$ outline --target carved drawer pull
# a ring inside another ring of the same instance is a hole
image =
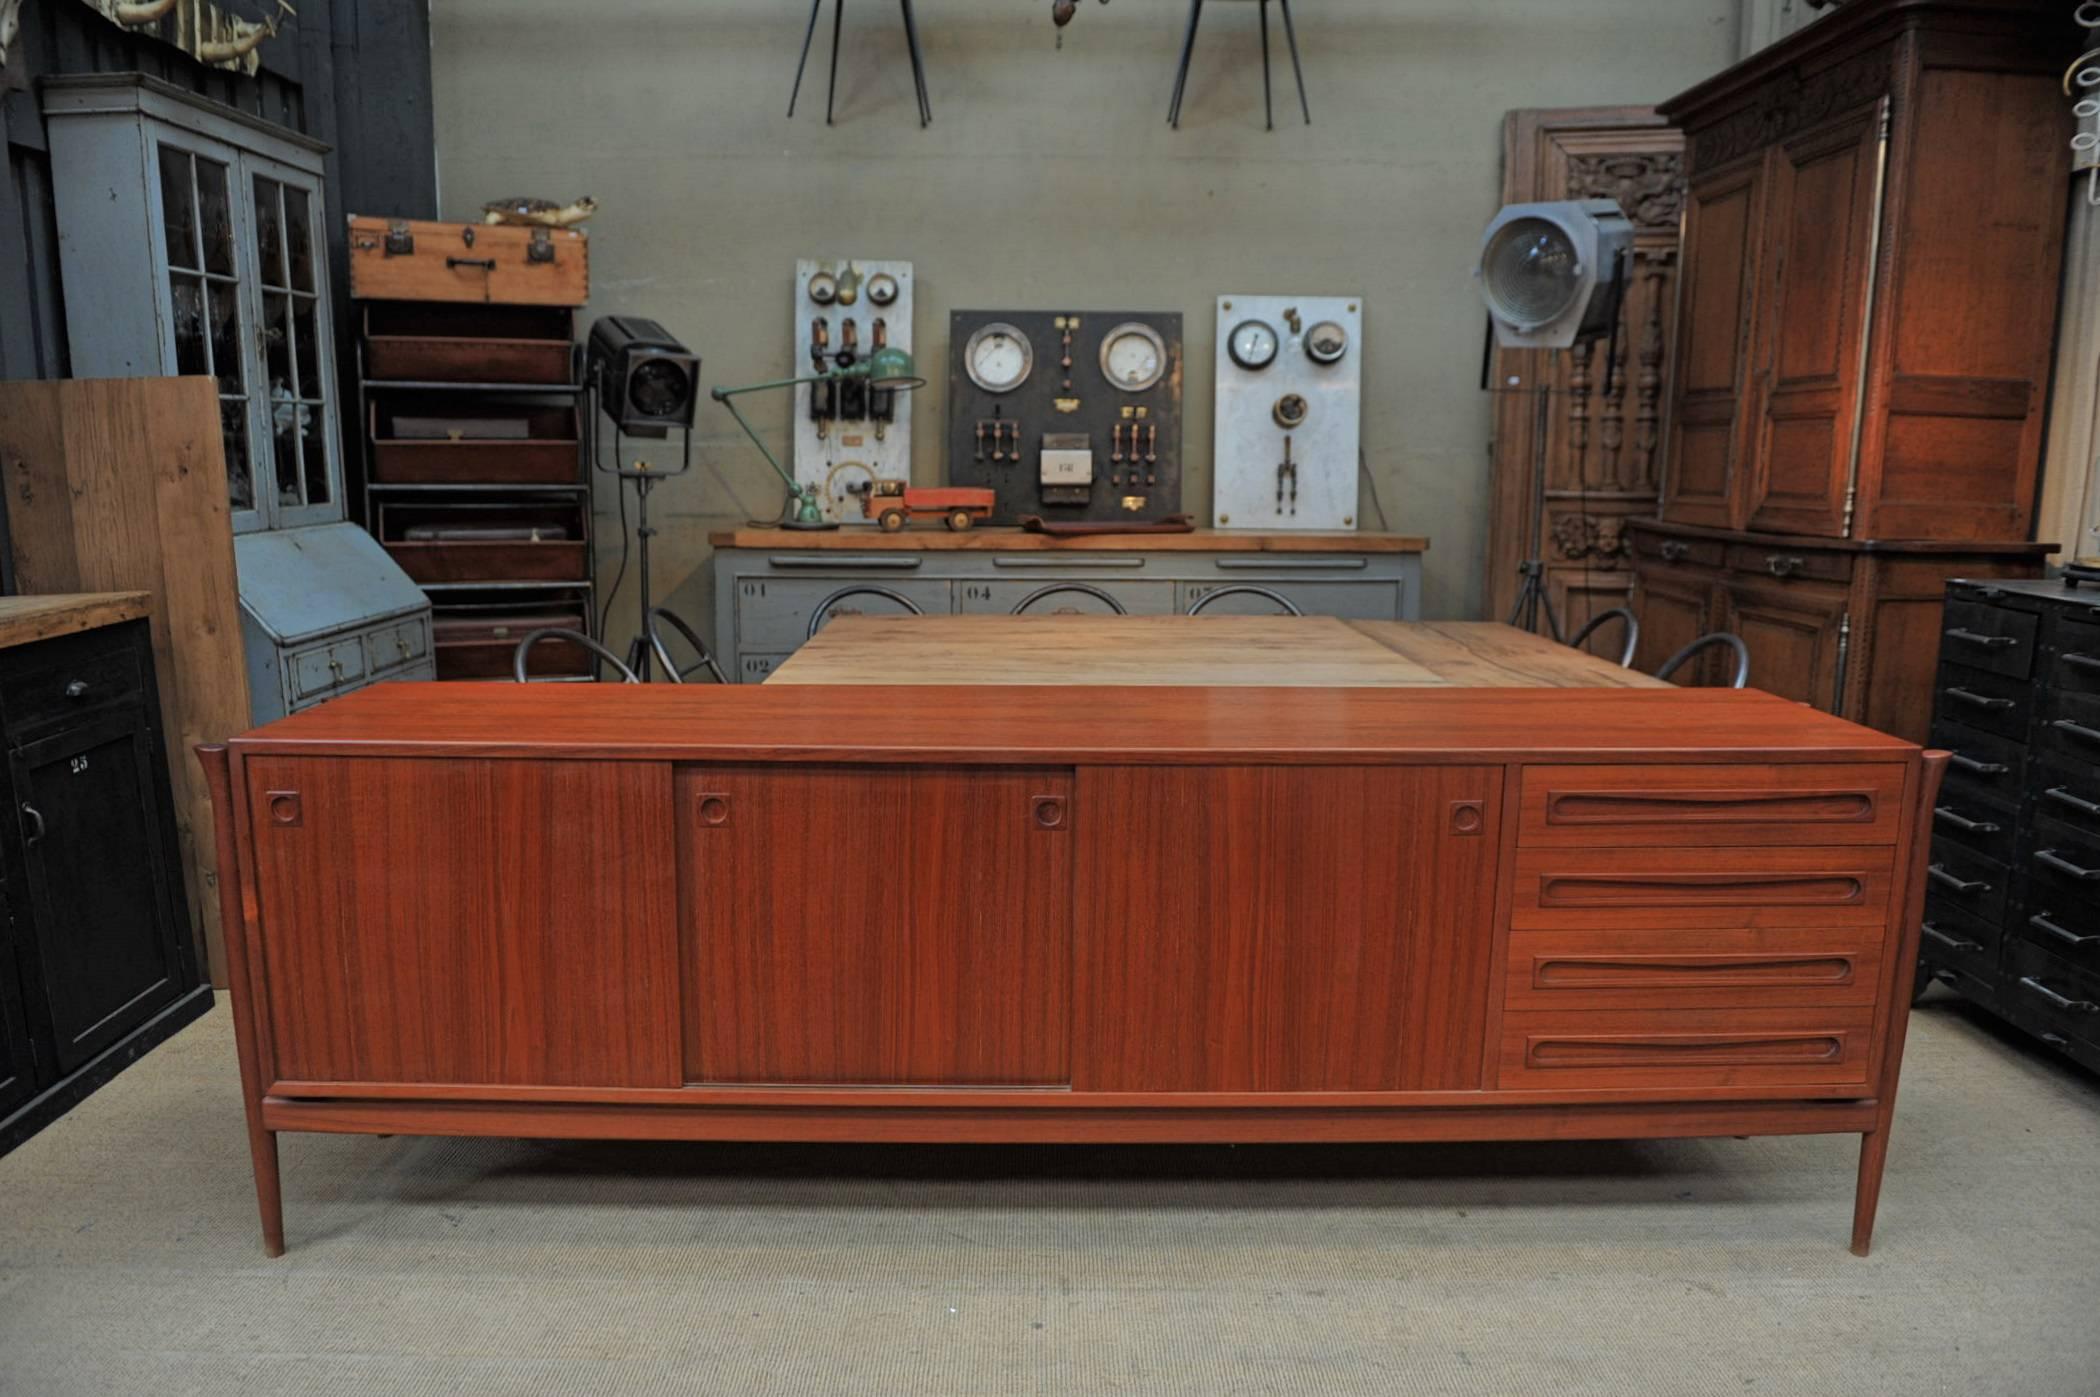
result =
[[[1954,892],[1965,894],[1990,891],[1991,884],[1984,880],[1964,879],[1950,872],[1940,863],[1928,864],[1927,873],[1929,878]]]
[[[1949,934],[1930,922],[1921,923],[1921,933],[1926,937],[1957,951],[1975,952],[1983,949],[1981,943]]]
[[[1997,823],[1972,819],[1947,806],[1936,806],[1933,812],[1935,819],[1964,832],[1976,834],[1996,834],[2003,828]]]
[[[1961,627],[1952,627],[1942,631],[1945,637],[1990,649],[2003,649],[2017,646],[2020,642],[2016,637],[1984,634]]]
[[[1615,1038],[1531,1038],[1527,1048],[1528,1064],[1535,1067],[1649,1067],[1661,1065],[1714,1066],[1811,1063],[1840,1061],[1844,1052],[1843,1034],[1796,1034],[1743,1037],[1662,1036]]]
[[[2100,1011],[2100,1005],[2088,1000],[2074,999],[2064,996],[2034,977],[2021,977],[2017,983],[2030,992],[2042,998],[2054,1007],[2065,1012],[2080,1014],[2092,1014]]]
[[[1538,902],[1541,907],[1580,907],[1718,905],[1738,903],[1827,906],[1857,904],[1866,893],[1862,880],[1850,874],[1832,872],[1791,874],[1728,874],[1660,873],[1646,877],[1635,875],[1547,875],[1541,879]]]
[[[1603,791],[1550,792],[1547,799],[1547,821],[1557,825],[1647,823],[1776,821],[1829,823],[1873,821],[1876,806],[1870,794],[1855,790],[1833,789],[1823,790],[1755,791],[1717,789],[1713,790]]]
[[[1851,982],[1855,966],[1848,955],[1792,957],[1658,956],[1608,958],[1602,957],[1539,957],[1534,959],[1532,981],[1537,989],[1689,988],[1728,985],[1839,985]]]
[[[2100,934],[2080,934],[2072,932],[2055,921],[2051,912],[2046,910],[2031,915],[2028,919],[2031,926],[2074,947],[2081,947],[2100,942]]]

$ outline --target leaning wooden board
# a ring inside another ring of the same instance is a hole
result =
[[[207,750],[222,850],[245,895],[226,900],[238,1046],[267,1251],[284,1246],[276,1135],[285,1131],[623,1138],[1062,1142],[1598,1138],[1858,1132],[1863,1138],[1852,1246],[1866,1251],[1880,1185],[1907,1018],[1929,812],[1945,757],[1758,692],[1347,688],[927,687],[897,708],[877,689],[836,686],[392,685],[371,687]],[[870,840],[891,854],[892,878],[827,853]]]
[[[588,300],[588,237],[583,230],[409,220],[354,216],[349,219],[350,294],[354,299],[493,303],[519,305],[581,306]]]

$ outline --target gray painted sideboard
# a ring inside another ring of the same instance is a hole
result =
[[[1419,620],[1422,538],[1370,533],[1270,534],[1214,533],[1054,540],[1012,529],[807,532],[746,528],[715,533],[706,604],[715,652],[726,672],[738,682],[761,683],[824,622],[838,615],[923,613],[1112,612],[1108,597],[1129,614],[1183,613],[1208,593],[1233,585],[1255,585],[1287,598],[1305,614],[1380,620]],[[1258,592],[1220,597],[1207,614],[1275,614],[1278,605]]]

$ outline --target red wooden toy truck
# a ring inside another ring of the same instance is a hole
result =
[[[877,480],[862,498],[864,515],[876,520],[885,532],[901,531],[914,515],[940,515],[951,531],[965,531],[978,520],[991,518],[995,503],[994,491],[984,488],[956,487],[913,487],[897,480]]]

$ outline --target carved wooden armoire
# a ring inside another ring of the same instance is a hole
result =
[[[2058,85],[2071,48],[2068,7],[2053,0],[1859,0],[1659,108],[1685,134],[1688,186],[1660,521],[1631,524],[1643,638],[1636,664],[1650,668],[1702,630],[1734,630],[1751,648],[1751,684],[1916,740],[1925,737],[1945,577],[2033,576],[2048,545],[2030,543],[2056,308],[2068,171],[2069,114]]]
[[[1636,226],[1636,238],[1612,373],[1605,372],[1609,341],[1561,352],[1497,348],[1493,361],[1495,427],[1488,584],[1489,616],[1507,617],[1519,586],[1518,564],[1530,556],[1535,463],[1543,460],[1546,479],[1540,547],[1552,608],[1570,634],[1596,612],[1625,604],[1633,586],[1628,520],[1654,515],[1658,493],[1661,437],[1683,189],[1682,136],[1650,107],[1512,110],[1504,125],[1504,202],[1613,198]],[[1545,451],[1537,450],[1537,387],[1542,376],[1546,388]],[[1593,642],[1596,653],[1617,656],[1621,640],[1615,629],[1606,629]]]

